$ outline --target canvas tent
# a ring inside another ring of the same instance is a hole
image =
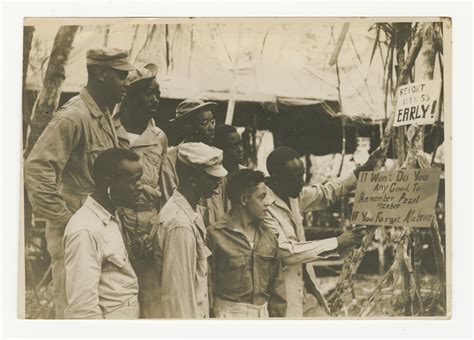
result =
[[[216,100],[228,100],[233,96],[237,101],[272,102],[300,105],[339,100],[337,75],[335,66],[329,66],[329,61],[342,28],[343,24],[319,19],[285,20],[265,19],[225,20],[189,20],[181,23],[170,21],[166,24],[156,19],[150,19],[145,23],[130,19],[111,19],[110,24],[94,25],[87,21],[83,22],[75,38],[72,52],[66,68],[66,76],[63,92],[78,92],[86,82],[85,54],[88,49],[106,46],[122,48],[130,51],[131,60],[138,66],[154,61],[159,67],[159,79],[163,98],[184,98],[190,96],[199,96]],[[344,114],[377,120],[385,118],[382,58],[386,52],[384,44],[371,61],[375,33],[369,24],[355,22],[350,25],[339,56],[341,100]],[[33,22],[35,30],[26,85],[28,90],[37,90],[41,87],[48,58],[59,24],[44,24],[38,19]]]

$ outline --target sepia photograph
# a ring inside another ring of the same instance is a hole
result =
[[[447,17],[298,17],[93,18],[25,17],[23,23],[22,98],[22,205],[19,273],[23,273],[19,284],[17,316],[21,319],[202,319],[428,319],[451,319],[451,126],[451,19]]]

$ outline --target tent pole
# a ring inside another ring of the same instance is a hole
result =
[[[168,39],[169,33],[169,29],[168,24],[165,24],[165,48],[166,64],[166,68],[168,72],[169,64],[170,64],[169,57],[169,43]]]
[[[237,82],[238,75],[239,69],[238,61],[241,41],[241,24],[239,24],[238,34],[237,39],[237,45],[236,52],[234,60],[234,67],[233,82],[227,109],[225,121],[225,124],[232,125],[233,118],[234,114],[236,98]]]

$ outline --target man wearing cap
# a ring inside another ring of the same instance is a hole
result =
[[[153,317],[176,318],[209,318],[208,276],[208,257],[212,254],[205,244],[206,236],[206,230],[201,216],[197,210],[198,201],[202,198],[210,198],[219,186],[220,179],[228,174],[222,164],[222,151],[201,143],[186,143],[178,146],[176,169],[179,179],[178,187],[162,209],[150,235],[154,245],[155,263],[157,267],[160,298],[156,302],[159,306],[159,313]]]
[[[118,210],[122,223],[126,241],[130,250],[130,258],[138,278],[139,286],[140,316],[147,319],[154,314],[153,309],[157,307],[153,302],[153,297],[156,293],[156,276],[152,253],[147,241],[154,220],[158,216],[160,199],[159,180],[162,159],[167,150],[168,142],[166,135],[159,127],[155,126],[153,118],[157,111],[160,95],[159,85],[156,80],[157,68],[155,64],[149,64],[130,72],[129,77],[130,86],[125,97],[122,102],[120,110],[114,117],[114,122],[120,146],[133,151],[140,156],[140,161],[143,167],[142,185],[144,190],[133,207],[122,207]]]
[[[189,142],[200,142],[209,145],[213,145],[215,128],[215,121],[212,110],[218,104],[211,102],[205,102],[201,99],[189,98],[180,103],[177,107],[176,112],[176,118],[170,121],[182,127],[184,131],[185,138],[182,144]],[[163,160],[160,181],[160,187],[162,192],[161,203],[162,207],[171,196],[179,183],[176,168],[177,148],[170,148]],[[206,226],[219,220],[224,214],[224,210],[222,198],[222,194],[218,189],[216,194],[209,198],[200,202],[200,209]]]
[[[317,287],[314,269],[306,264],[322,258],[338,255],[338,250],[360,245],[362,237],[358,229],[345,232],[338,237],[306,242],[301,214],[308,211],[324,209],[355,187],[359,171],[370,171],[375,164],[376,154],[372,155],[366,163],[344,178],[339,178],[326,183],[309,186],[304,186],[304,180],[305,168],[296,151],[288,147],[279,147],[271,152],[266,163],[270,177],[267,181],[267,190],[266,203],[268,207],[268,213],[265,219],[265,225],[269,228],[273,228],[278,237],[279,252],[283,267],[283,279],[275,290],[285,293],[287,306],[275,307],[281,317],[291,317],[295,318],[329,316],[330,311],[322,295]]]
[[[94,185],[92,174],[92,167],[95,159],[100,152],[118,145],[117,136],[110,116],[116,104],[122,100],[128,88],[127,72],[135,68],[127,62],[128,53],[114,48],[96,49],[87,51],[87,65],[88,79],[87,86],[81,90],[80,94],[72,98],[55,112],[52,119],[37,141],[25,163],[25,183],[35,215],[47,219],[46,238],[51,260],[56,318],[62,318],[66,304],[65,283],[64,254],[61,243],[65,227],[71,216],[84,202],[88,194],[92,192]]]

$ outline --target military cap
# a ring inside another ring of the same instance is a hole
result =
[[[205,102],[201,99],[197,98],[187,98],[178,104],[176,111],[176,118],[170,120],[170,122],[182,119],[189,116],[193,112],[199,112],[207,110],[211,110],[213,108],[217,106],[217,103],[211,102]]]
[[[136,68],[128,62],[128,53],[127,51],[114,48],[104,48],[102,49],[92,49],[88,50],[86,55],[87,61],[87,65],[107,66],[118,70],[129,71],[133,70]]]
[[[158,70],[158,68],[155,64],[151,63],[149,63],[143,67],[137,68],[134,70],[130,72],[128,77],[130,85],[131,85],[145,79],[155,78],[157,74]]]
[[[197,143],[192,142],[181,144],[178,148],[177,157],[180,162],[190,167],[201,170],[215,177],[223,177],[228,174],[227,170],[222,166],[223,152],[219,149],[207,145],[203,143]]]

